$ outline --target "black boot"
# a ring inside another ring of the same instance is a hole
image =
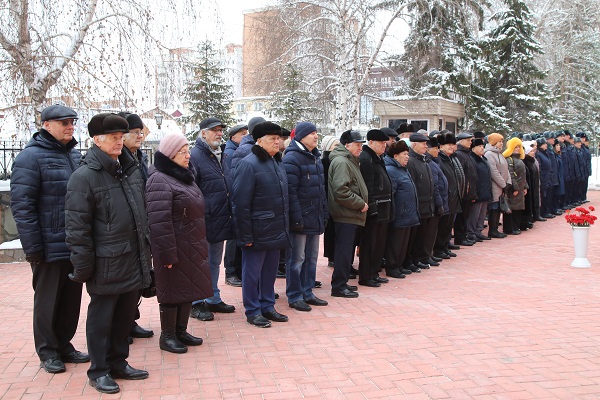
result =
[[[192,335],[187,332],[187,326],[188,324],[190,311],[192,307],[192,303],[182,303],[177,308],[178,312],[177,314],[176,333],[176,337],[179,341],[185,345],[190,346],[198,346],[203,343],[203,339]]]
[[[176,335],[176,325],[178,314],[178,307],[166,307],[159,304],[161,325],[161,334],[159,344],[160,349],[163,350],[174,353],[183,353],[187,352],[187,347],[179,341]],[[189,309],[186,317],[189,318]]]

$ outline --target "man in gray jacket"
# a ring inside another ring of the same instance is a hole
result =
[[[120,390],[113,378],[137,380],[148,378],[148,372],[130,367],[126,360],[129,354],[128,336],[133,322],[140,290],[150,284],[150,258],[149,234],[144,195],[144,183],[141,172],[129,152],[122,152],[124,134],[129,131],[127,120],[116,114],[104,113],[93,116],[88,125],[88,131],[94,143],[82,160],[82,164],[72,175],[67,185],[66,204],[66,242],[70,249],[74,272],[69,278],[77,282],[85,282],[90,298],[87,317],[86,334],[91,365],[87,372],[91,386],[103,393],[116,393]]]

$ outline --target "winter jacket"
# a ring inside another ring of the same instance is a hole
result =
[[[561,154],[555,153],[555,155],[557,163],[557,178],[558,184],[555,188],[555,195],[563,196],[565,193],[565,189],[564,174],[562,156]]]
[[[137,149],[136,154],[132,155],[135,161],[140,169],[142,173],[142,177],[145,183],[148,179],[149,173],[149,169],[148,162],[149,164],[148,155],[144,152],[143,152],[139,149]],[[129,151],[128,147],[123,146],[123,151]]]
[[[156,152],[154,165],[150,167],[150,174],[146,188],[147,209],[150,232],[153,264],[155,273],[158,302],[162,304],[178,304],[190,302],[198,299],[211,297],[213,293],[208,256],[204,212],[204,196],[194,181],[193,169],[185,169],[160,152]],[[173,265],[166,269],[165,265]]]
[[[525,200],[525,210],[528,211],[528,215],[533,216],[539,216],[540,210],[540,186],[539,167],[535,158],[528,155],[526,155],[524,161],[528,172],[527,177],[528,177],[527,181],[529,188]]]
[[[445,177],[448,184],[448,197],[447,195],[448,212],[453,215],[462,212],[461,198],[460,196],[456,170],[453,164],[452,159],[456,157],[453,155],[448,156],[442,151],[440,151],[438,157],[439,165]]]
[[[586,171],[586,164],[585,155],[582,148],[579,149],[575,148],[575,161],[576,159],[575,168],[575,173],[576,181],[583,181],[587,179]]]
[[[87,289],[90,294],[105,295],[121,294],[147,287],[150,283],[150,252],[149,231],[145,206],[144,185],[142,174],[129,152],[122,152],[119,158],[119,164],[94,144],[81,161],[81,165],[72,175],[67,185],[66,204],[66,242],[71,251],[71,262],[73,262],[75,281],[86,282]]]
[[[418,199],[415,185],[407,168],[402,166],[394,158],[385,156],[384,161],[385,165],[392,184],[392,191],[394,210],[394,218],[391,225],[395,228],[403,228],[416,226],[420,224],[418,209]]]
[[[439,157],[434,158],[430,154],[426,154],[426,158],[432,172],[434,179],[434,199],[436,214],[441,216],[449,213],[448,196],[448,182],[439,164]]]
[[[409,151],[409,160],[407,166],[416,187],[419,204],[419,215],[422,220],[433,217],[435,213],[434,192],[434,178],[425,156],[417,153],[411,148]]]
[[[231,170],[231,164],[233,155],[238,148],[239,148],[239,144],[230,139],[226,142],[224,150],[221,156],[221,163],[226,174]]]
[[[15,158],[10,182],[11,194],[11,210],[16,223],[23,251],[28,255],[42,253],[45,261],[50,262],[70,259],[70,252],[65,242],[65,197],[67,190],[67,183],[71,175],[77,168],[82,154],[74,148],[77,142],[74,138],[65,146],[57,140],[46,130],[43,129],[36,133],[22,151]]]
[[[283,163],[287,176],[289,199],[289,208],[290,230],[305,235],[319,235],[323,233],[325,228],[325,222],[328,218],[327,200],[325,192],[325,182],[324,169],[320,157],[320,152],[316,148],[309,152],[302,144],[292,139],[284,154]]]
[[[251,153],[251,148],[255,145],[255,141],[251,134],[243,136],[243,137],[239,145],[231,157],[230,166],[231,177],[235,176],[234,175],[235,169],[240,160],[247,156],[247,155]]]
[[[536,153],[536,157],[538,161],[540,169],[540,175],[541,187],[545,188],[554,186],[558,179],[557,178],[556,171],[553,172],[552,167],[551,156],[547,150],[542,150],[540,147]]]
[[[585,175],[584,180],[589,178],[588,177],[592,175],[592,159],[591,152],[588,146],[584,144],[582,144],[581,150],[583,154],[584,162],[584,173]]]
[[[559,185],[558,178],[558,166],[556,154],[553,149],[549,144],[546,152],[550,160],[551,164],[551,171],[549,176],[551,185],[549,186],[557,186]]]
[[[368,191],[360,170],[358,158],[353,156],[344,145],[338,145],[330,154],[330,162],[328,182],[328,203],[330,216],[334,219],[335,222],[353,224],[361,226],[365,225],[367,213],[361,211],[368,202]]]
[[[567,142],[564,142],[562,146],[561,151],[563,162],[563,172],[565,182],[571,182],[575,180],[575,167],[576,159],[575,150],[574,146]]]
[[[282,165],[280,152],[271,157],[261,146],[255,145],[251,149],[251,153],[241,160],[236,167],[234,173],[233,196],[233,212],[238,243],[242,248],[251,243],[254,250],[267,250],[284,249],[290,246],[289,237],[289,204],[287,175]]]
[[[512,181],[512,185],[507,194],[507,201],[511,209],[516,211],[525,209],[524,193],[524,189],[528,189],[529,187],[526,181],[526,168],[523,160],[521,160],[519,155],[510,155],[507,159],[510,174]],[[516,196],[512,195],[516,191],[518,192]]]
[[[465,201],[472,201],[477,199],[477,171],[474,159],[470,155],[471,153],[470,148],[465,147],[461,145],[457,145],[457,150],[455,154],[459,161],[463,169],[465,177],[465,187],[462,198]]]
[[[363,144],[363,149],[359,157],[359,167],[368,192],[368,204],[367,217],[382,223],[387,223],[391,221],[392,217],[392,186],[383,161],[369,146]]]
[[[205,215],[206,227],[206,238],[209,243],[217,243],[234,237],[233,220],[231,209],[230,196],[230,190],[231,184],[225,176],[220,162],[204,139],[200,137],[197,138],[195,146],[191,150],[191,156],[190,161],[194,168],[196,173],[195,181],[202,192],[204,196]]]
[[[485,147],[484,157],[486,157],[490,170],[492,181],[492,202],[498,202],[499,198],[503,191],[507,186],[512,184],[512,180],[510,175],[507,160],[501,155],[501,150],[488,143]]]
[[[476,170],[477,180],[477,202],[492,202],[492,188],[491,171],[488,165],[487,160],[484,156],[479,156],[471,151],[471,156],[474,161],[475,166]]]

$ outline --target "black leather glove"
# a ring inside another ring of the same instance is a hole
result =
[[[30,263],[31,264],[37,264],[41,263],[44,259],[43,252],[39,251],[41,252],[38,252],[30,254],[26,254],[25,257],[26,261]]]
[[[299,223],[295,223],[297,224],[293,224],[290,226],[290,230],[294,232],[303,232],[304,229],[303,224]]]

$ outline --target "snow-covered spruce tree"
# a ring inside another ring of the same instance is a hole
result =
[[[523,131],[530,131],[537,128],[547,127],[549,122],[547,110],[554,98],[544,81],[547,72],[541,70],[535,63],[535,57],[544,51],[534,37],[535,27],[532,21],[532,16],[525,2],[521,0],[504,0],[508,9],[495,13],[491,18],[491,22],[495,23],[495,27],[491,29],[480,43],[484,58],[491,69],[491,79],[487,84],[487,94],[489,101],[497,107],[501,107],[505,110],[508,121],[508,130]],[[488,126],[493,130],[502,130],[502,126]]]
[[[272,95],[271,106],[267,111],[273,119],[278,121],[282,127],[292,130],[296,123],[300,121],[310,121],[317,124],[317,111],[316,107],[312,106],[310,93],[302,88],[302,79],[300,71],[289,63],[285,68],[283,76],[284,86],[278,91]]]
[[[203,41],[199,46],[199,59],[193,66],[193,81],[188,84],[184,91],[184,96],[189,103],[190,115],[186,116],[186,122],[197,123],[206,118],[211,117],[218,117],[225,125],[230,125],[234,123],[231,107],[233,92],[231,85],[227,84],[224,76],[225,70],[221,65],[218,54],[213,45],[210,41]],[[189,132],[195,136],[189,139],[194,139],[197,135],[197,131]]]

